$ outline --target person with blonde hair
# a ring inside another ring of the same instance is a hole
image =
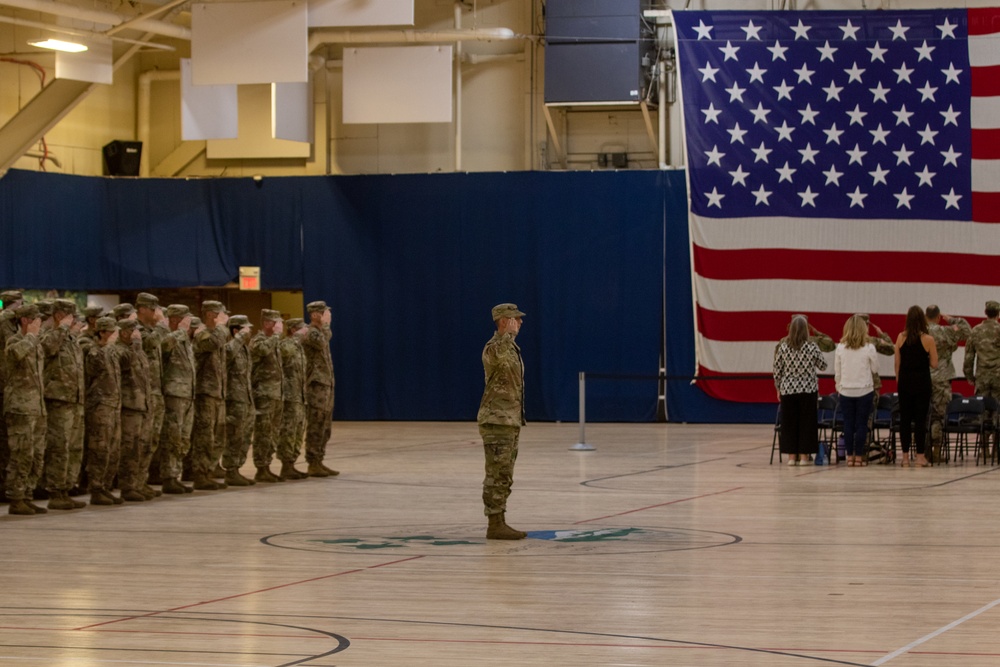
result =
[[[861,315],[855,314],[845,322],[842,339],[836,348],[834,363],[836,389],[840,397],[839,401],[843,420],[843,430],[848,466],[864,465],[869,418],[873,405],[874,377],[878,369],[876,350],[868,335],[868,324]]]
[[[818,449],[817,427],[818,370],[826,370],[827,363],[818,345],[809,338],[810,329],[805,317],[801,315],[794,315],[791,321],[787,335],[777,346],[773,363],[773,374],[781,409],[780,446],[782,452],[788,454],[788,465],[809,465],[809,455]]]

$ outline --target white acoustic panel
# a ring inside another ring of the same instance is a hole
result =
[[[199,3],[192,5],[192,53],[194,83],[198,85],[237,84],[308,81],[308,8],[305,0],[263,0],[252,2]]]
[[[343,48],[343,122],[348,124],[367,123],[424,123],[452,121],[452,46],[423,46]]]
[[[238,87],[232,84],[225,85],[200,86],[192,84],[192,63],[190,59],[181,59],[181,123],[182,139],[188,141],[214,139],[230,139],[238,137]]]
[[[311,85],[307,83],[274,83],[272,87],[272,138],[301,142],[313,142],[313,109],[311,95]]]
[[[311,154],[311,143],[275,139],[272,135],[272,101],[270,84],[239,85],[238,95],[239,101],[239,130],[237,139],[207,141],[206,154],[209,159],[280,158],[308,158]]]
[[[113,66],[112,43],[110,39],[88,39],[80,41],[88,45],[88,50],[77,53],[70,53],[57,51],[55,59],[56,78],[104,84],[113,84]]]
[[[377,26],[386,25],[414,25],[414,0],[309,0],[309,27]]]

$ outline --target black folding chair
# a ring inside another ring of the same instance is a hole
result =
[[[942,444],[942,459],[948,460],[954,444],[954,458],[956,463],[960,456],[964,461],[967,454],[970,436],[975,436],[974,450],[977,465],[982,440],[985,406],[984,398],[976,396],[968,398],[954,398],[948,404],[943,425]]]
[[[896,456],[896,443],[899,426],[898,394],[894,393],[880,394],[873,416],[869,437],[869,450],[873,445],[885,452],[885,456],[880,463],[891,464],[895,462]]]
[[[773,434],[771,454],[769,465],[773,463],[775,452],[777,451],[778,455],[779,465],[782,463],[780,445],[781,411],[781,407],[779,402],[776,414]]]
[[[820,443],[824,445],[828,457],[827,459],[830,464],[834,464],[838,462],[837,440],[838,436],[843,430],[843,423],[839,403],[839,395],[835,393],[825,396],[819,396],[817,407],[817,417],[818,439]]]

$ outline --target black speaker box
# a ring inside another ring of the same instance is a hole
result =
[[[106,175],[115,176],[138,176],[140,172],[140,167],[142,143],[137,141],[129,141],[115,140],[104,146],[103,151]]]

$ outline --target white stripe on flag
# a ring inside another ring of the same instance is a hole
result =
[[[993,192],[1000,191],[1000,160],[972,160],[971,171],[972,192]]]
[[[970,120],[972,129],[997,129],[1000,125],[1000,98],[994,97],[972,97],[970,109]]]
[[[970,63],[973,67],[980,66],[987,66],[1000,65],[1000,34],[994,33],[986,35],[973,35],[968,38]]]

